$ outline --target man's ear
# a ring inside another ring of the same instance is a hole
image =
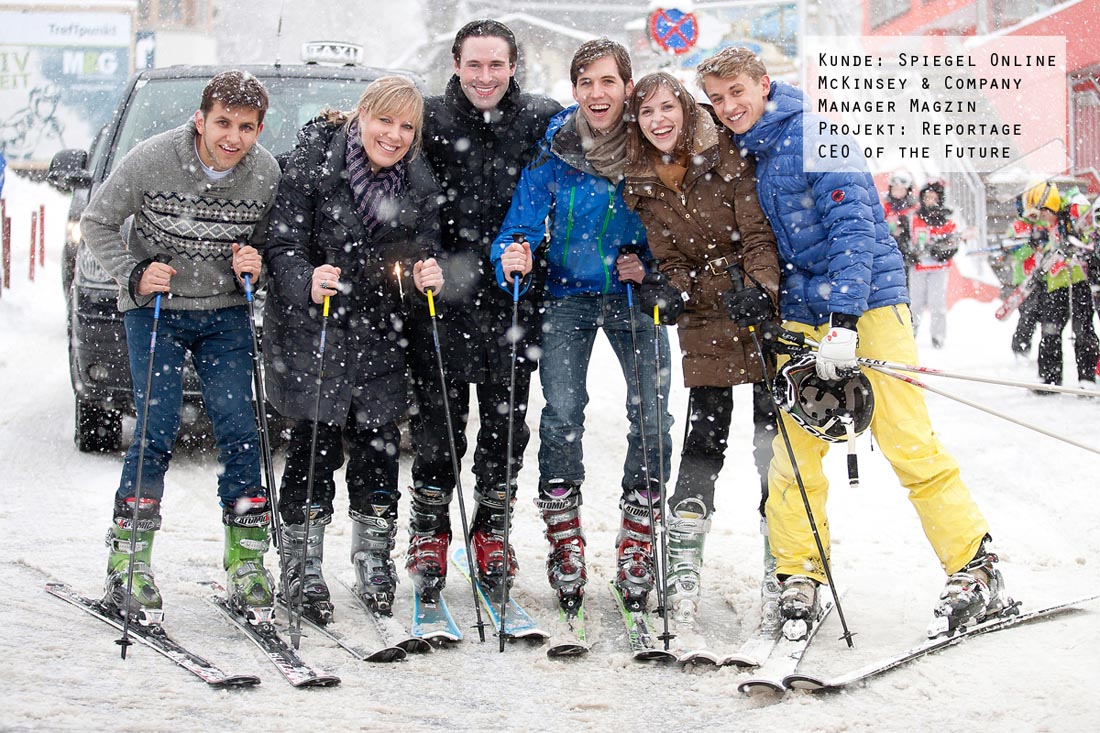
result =
[[[761,79],[762,89],[764,96],[766,97],[770,94],[771,82],[769,76],[765,74]]]

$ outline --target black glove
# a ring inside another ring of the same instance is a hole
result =
[[[669,281],[665,274],[660,272],[654,272],[645,276],[638,288],[638,303],[639,307],[645,315],[652,316],[654,306],[659,307],[659,315],[661,323],[665,325],[674,324],[682,312],[684,307],[683,292]]]
[[[757,326],[766,321],[775,320],[776,314],[770,296],[758,286],[740,288],[736,291],[731,290],[723,293],[722,298],[730,317],[742,327]]]

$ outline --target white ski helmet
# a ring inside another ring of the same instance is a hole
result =
[[[779,370],[775,382],[775,393],[779,406],[807,431],[828,442],[843,442],[864,432],[870,425],[874,411],[874,397],[870,381],[861,373],[836,380],[824,380],[816,375],[815,356],[811,351],[789,359]]]

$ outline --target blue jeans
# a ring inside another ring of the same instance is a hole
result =
[[[252,346],[248,312],[245,305],[210,311],[190,310],[162,310],[159,319],[149,403],[141,491],[143,498],[162,499],[165,477],[179,430],[183,391],[182,387],[184,362],[189,351],[201,386],[205,410],[212,423],[221,469],[218,475],[218,495],[227,507],[248,490],[262,485],[257,431],[252,401]],[[133,440],[125,458],[117,497],[132,497],[136,486],[138,458],[143,432],[142,416],[148,370],[153,308],[140,308],[124,313],[137,419]]]
[[[639,399],[628,305],[626,295],[571,295],[547,301],[543,325],[542,348],[539,371],[546,404],[541,415],[539,461],[541,485],[554,478],[581,483],[585,476],[583,457],[584,410],[589,400],[587,385],[588,368],[597,331],[602,328],[619,361],[627,387],[626,411],[629,422],[622,488],[623,492],[646,487],[646,464],[654,480],[668,481],[672,447],[670,432],[672,418],[667,409],[669,388],[670,359],[667,335],[664,328],[659,331],[661,383],[661,429],[658,441],[654,339],[655,331],[652,319],[635,312],[637,340],[637,366],[642,395]],[[641,449],[644,425],[646,450]],[[663,453],[663,466],[658,457],[659,446]],[[610,375],[600,374],[602,380]]]

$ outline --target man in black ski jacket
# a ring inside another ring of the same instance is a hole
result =
[[[441,210],[443,262],[448,286],[440,293],[441,341],[458,458],[466,453],[465,430],[469,413],[470,385],[476,385],[480,423],[474,455],[476,513],[473,522],[473,545],[479,579],[493,589],[506,574],[509,584],[515,571],[514,554],[504,563],[502,536],[515,498],[515,481],[530,434],[525,421],[531,373],[536,366],[539,325],[537,297],[519,302],[519,323],[525,337],[518,342],[513,437],[511,488],[507,484],[507,450],[512,300],[497,287],[489,249],[508,210],[515,185],[552,116],[562,107],[551,98],[523,93],[514,79],[518,51],[513,32],[495,20],[476,20],[458,30],[452,49],[455,72],[442,95],[426,99],[424,150],[445,195]],[[419,591],[444,584],[450,531],[449,504],[456,484],[446,429],[438,370],[431,344],[413,345],[410,359],[419,409],[412,422],[417,450],[414,463],[408,568]]]

